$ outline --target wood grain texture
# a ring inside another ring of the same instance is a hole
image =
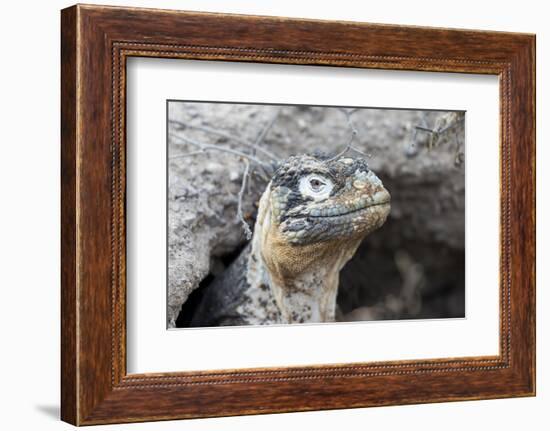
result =
[[[77,332],[76,263],[76,214],[77,210],[76,201],[76,88],[77,41],[76,9],[72,7],[62,15],[61,36],[61,170],[61,253],[62,257],[61,276],[61,312],[62,316],[61,327],[61,417],[65,420],[72,423],[77,422],[78,399],[77,390]]]
[[[322,21],[93,6],[75,6],[62,12],[62,419],[77,425],[339,408],[534,395],[535,387],[535,183],[534,101],[535,39],[533,35]],[[125,258],[125,140],[126,58],[133,56],[254,62],[493,74],[500,76],[501,134],[501,301],[500,354],[496,357],[443,358],[430,360],[258,369],[126,375],[125,326],[126,265]]]

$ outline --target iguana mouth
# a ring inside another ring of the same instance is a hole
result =
[[[334,215],[311,215],[308,217],[323,219],[333,219],[347,216],[357,214],[363,211],[365,211],[371,209],[375,207],[384,206],[389,206],[391,201],[387,201],[387,202],[378,203],[374,203],[358,209],[348,211],[348,212],[338,214]],[[308,216],[303,216],[306,217]]]
[[[287,219],[280,227],[287,242],[294,245],[304,245],[334,240],[344,240],[353,237],[366,235],[383,224],[390,210],[390,197],[387,192],[384,199],[363,203],[364,206],[352,207],[353,203],[348,205],[319,209],[311,209],[308,214],[297,214]]]
[[[389,194],[382,199],[378,201],[362,203],[359,201],[362,206],[358,206],[353,208],[341,207],[335,207],[318,210],[313,210],[308,213],[310,214],[304,214],[303,217],[322,218],[336,218],[350,215],[359,213],[365,210],[371,209],[375,207],[387,205],[389,206],[391,200]]]

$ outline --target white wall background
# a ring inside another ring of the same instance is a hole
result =
[[[3,429],[29,429],[52,430],[71,428],[57,420],[59,405],[59,124],[59,9],[72,4],[66,1],[45,1],[3,2],[0,17],[2,56],[0,68],[0,293],[1,344],[0,425]],[[537,33],[538,199],[538,348],[538,396],[533,398],[363,409],[230,418],[99,427],[95,429],[171,430],[176,429],[199,430],[316,429],[320,430],[349,429],[465,430],[486,427],[502,430],[547,429],[550,419],[550,342],[549,295],[544,291],[549,282],[550,272],[543,266],[550,258],[550,231],[544,221],[550,219],[550,170],[546,168],[550,162],[548,122],[541,120],[550,116],[550,68],[548,56],[550,51],[550,31],[545,2],[535,0],[482,2],[478,0],[447,3],[439,1],[404,1],[363,2],[344,0],[331,2],[287,0],[242,1],[236,0],[136,0],[112,2],[105,0],[100,3],[137,6],[389,23],[528,32]]]

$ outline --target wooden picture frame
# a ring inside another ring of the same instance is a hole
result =
[[[535,395],[535,35],[371,24],[78,5],[62,11],[61,42],[62,121],[61,174],[62,237],[61,416],[65,422],[81,425],[405,404],[525,396]],[[496,356],[276,368],[128,375],[126,371],[125,272],[125,135],[126,59],[133,56],[312,65],[401,70],[453,72],[499,75],[500,86],[501,191],[500,202],[500,354]]]

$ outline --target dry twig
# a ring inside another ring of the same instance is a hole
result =
[[[279,161],[279,158],[269,151],[261,147],[259,147],[257,143],[252,143],[245,140],[222,131],[205,126],[194,125],[175,120],[168,120],[172,123],[182,128],[190,128],[217,135],[226,139],[251,148],[260,152],[274,161]]]
[[[245,168],[243,174],[240,190],[238,194],[237,215],[238,218],[242,224],[247,240],[250,240],[252,237],[252,232],[247,222],[245,221],[243,213],[243,198],[246,187],[247,181],[249,179],[250,171],[250,164],[248,160],[244,159]]]
[[[258,149],[268,133],[271,129],[278,118],[280,114],[282,108],[281,107],[277,107],[273,116],[270,121],[263,129],[258,136],[255,142],[255,148]]]
[[[201,143],[190,139],[186,137],[177,135],[173,133],[168,133],[171,138],[179,141],[199,148],[202,151],[197,151],[190,153],[176,155],[171,157],[172,158],[185,157],[190,155],[199,154],[206,151],[215,151],[226,152],[246,159],[250,162],[252,162],[269,171],[273,170],[272,166],[249,154],[236,150],[229,148],[206,144]]]
[[[336,160],[341,157],[349,151],[352,150],[370,159],[371,155],[363,152],[352,145],[355,138],[358,134],[358,132],[353,123],[351,117],[351,115],[357,111],[357,108],[349,110],[342,108],[338,110],[340,110],[346,117],[348,125],[351,130],[351,134],[350,139],[344,150],[332,157],[327,161],[332,161]]]

